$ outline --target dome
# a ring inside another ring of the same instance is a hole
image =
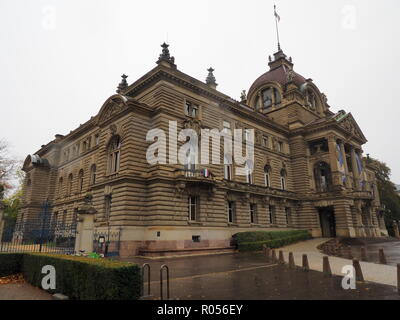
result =
[[[281,50],[274,54],[275,60],[269,62],[270,70],[263,74],[253,82],[248,92],[249,97],[253,92],[269,82],[275,82],[281,85],[285,85],[287,81],[287,76],[288,72],[292,70],[293,74],[293,81],[298,87],[306,82],[306,78],[293,71],[293,64],[290,58],[288,61],[285,54]]]

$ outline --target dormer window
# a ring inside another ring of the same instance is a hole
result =
[[[279,89],[277,89],[273,87],[268,87],[270,88],[263,89],[259,94],[256,99],[255,106],[256,109],[268,110],[275,106],[275,107],[281,103],[281,96],[278,90]]]
[[[192,103],[188,101],[186,101],[185,106],[185,115],[189,116],[193,118],[197,118],[198,116],[198,112],[199,108],[198,105]]]

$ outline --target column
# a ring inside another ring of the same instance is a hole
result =
[[[345,170],[346,180],[345,184],[348,189],[351,185],[349,179],[349,173],[347,161],[346,154],[344,146],[344,143],[341,141],[340,140],[339,147],[340,145],[340,150],[342,154],[343,158],[343,163]]]
[[[328,142],[330,159],[330,163],[332,174],[332,180],[333,186],[342,185],[344,185],[343,184],[339,170],[339,166],[337,158],[336,136],[329,136],[328,138]]]
[[[352,163],[353,171],[354,182],[355,190],[360,190],[360,177],[358,169],[358,166],[356,158],[356,152],[354,147],[352,145],[351,150],[351,159]]]

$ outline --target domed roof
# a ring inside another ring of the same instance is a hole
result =
[[[276,82],[281,85],[286,84],[287,80],[287,74],[289,71],[293,71],[293,78],[293,82],[298,86],[299,86],[306,82],[306,78],[305,78],[292,70],[293,64],[291,60],[286,60],[286,56],[281,50],[274,54],[275,59],[269,63],[270,70],[263,74],[258,78],[254,82],[249,89],[248,94],[251,95],[253,91],[259,88],[265,84],[269,82]]]

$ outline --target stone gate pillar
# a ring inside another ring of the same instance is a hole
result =
[[[89,252],[93,252],[93,243],[94,223],[94,219],[96,211],[93,207],[89,208],[80,208],[78,211],[78,217],[77,232],[75,242],[75,252],[83,251],[87,253]]]

